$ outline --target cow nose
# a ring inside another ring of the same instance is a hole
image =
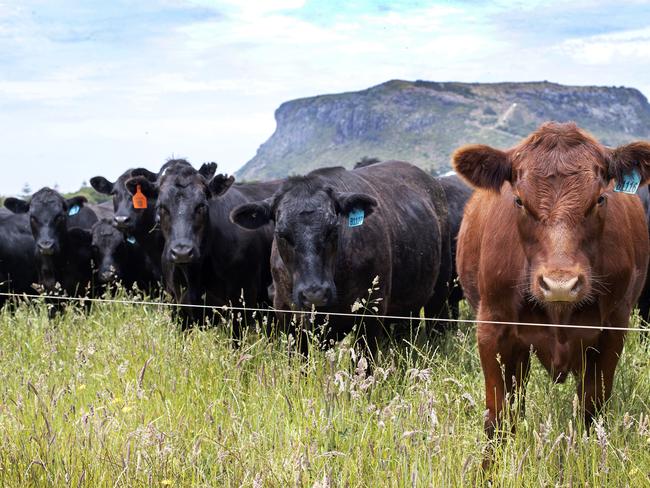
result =
[[[114,217],[114,221],[117,227],[123,227],[129,224],[130,222],[130,218],[129,216],[125,216],[115,215]]]
[[[331,289],[326,286],[320,286],[314,285],[299,291],[299,299],[302,305],[306,307],[319,307],[327,305],[329,303],[331,296]]]
[[[104,270],[100,275],[101,280],[104,282],[108,282],[112,280],[115,276],[115,272],[112,270]]]
[[[579,293],[582,288],[582,278],[579,276],[575,276],[564,278],[555,278],[550,276],[542,275],[539,278],[539,286],[543,294],[545,301],[552,302],[574,302],[577,300]]]
[[[174,246],[171,250],[171,256],[172,260],[176,263],[184,263],[188,262],[192,260],[194,256],[194,250],[192,246],[185,244],[181,244]]]
[[[41,254],[49,255],[53,254],[54,250],[54,241],[50,240],[42,240],[38,242],[38,247]]]

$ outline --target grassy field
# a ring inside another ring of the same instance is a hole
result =
[[[650,355],[637,333],[630,334],[617,376],[613,398],[593,432],[587,436],[575,411],[573,381],[553,386],[539,364],[535,362],[528,392],[526,418],[519,421],[517,433],[494,446],[494,468],[484,473],[479,469],[487,444],[482,432],[483,403],[482,376],[477,355],[473,326],[468,325],[431,341],[408,337],[388,345],[370,375],[365,361],[345,343],[327,352],[316,352],[306,361],[292,353],[287,337],[270,340],[252,329],[241,347],[234,349],[223,327],[180,334],[166,309],[155,306],[104,304],[95,306],[89,315],[73,308],[51,322],[42,303],[0,313],[0,486],[303,486],[503,486],[650,486]]]

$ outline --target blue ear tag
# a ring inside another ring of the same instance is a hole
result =
[[[363,225],[365,213],[363,209],[353,209],[348,215],[348,227],[355,227]]]
[[[623,174],[622,181],[617,181],[613,191],[620,192],[630,194],[636,194],[641,181],[641,177],[639,173],[636,169],[633,169],[628,173]]]
[[[80,209],[80,206],[76,205],[73,205],[68,211],[68,216],[73,216],[79,213]]]
[[[134,236],[130,236],[125,240],[130,244],[135,245],[136,243],[136,238]]]

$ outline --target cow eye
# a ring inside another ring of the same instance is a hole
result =
[[[598,199],[597,202],[598,205],[601,206],[606,202],[606,196],[603,194],[601,194]]]
[[[516,196],[515,195],[514,201],[515,205],[519,208],[523,208],[523,202],[520,197]]]

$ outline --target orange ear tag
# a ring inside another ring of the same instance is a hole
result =
[[[137,185],[136,193],[133,195],[132,200],[133,205],[135,209],[146,209],[147,207],[147,200],[146,196],[142,193],[140,185]]]

